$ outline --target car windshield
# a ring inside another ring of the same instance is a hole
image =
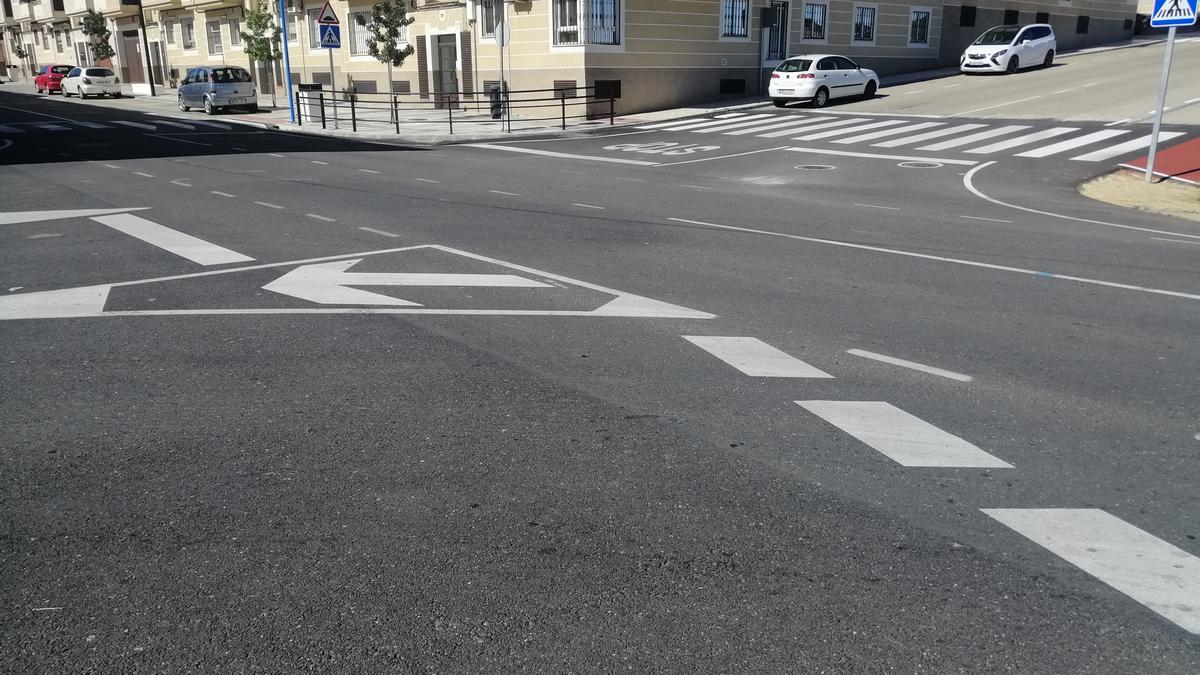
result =
[[[812,60],[807,59],[786,60],[777,67],[777,72],[805,72],[809,70],[812,64]]]
[[[114,75],[113,71],[109,69],[105,68],[91,68],[86,70],[86,74],[90,76],[101,77],[110,77]]]
[[[70,72],[74,68],[71,66],[55,66],[50,69],[50,73],[57,74],[62,74],[64,75]]]
[[[1018,26],[1002,26],[990,29],[979,37],[973,44],[980,45],[1003,45],[1011,43],[1021,28]]]
[[[248,71],[240,68],[213,68],[210,79],[210,82],[219,83],[251,82],[251,77]]]

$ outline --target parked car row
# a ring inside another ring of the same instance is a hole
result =
[[[784,59],[770,75],[768,94],[775,106],[782,107],[791,102],[807,100],[813,107],[822,108],[835,98],[858,96],[872,98],[881,84],[875,71],[863,68],[845,56],[830,54],[807,54]],[[986,31],[969,46],[960,57],[960,71],[965,74],[991,72],[1014,73],[1031,66],[1048,67],[1052,65],[1057,49],[1056,36],[1049,24],[1032,24],[1027,26],[1011,25],[997,26]]]
[[[257,92],[250,73],[246,69],[235,66],[201,66],[188,69],[186,76],[178,83],[178,106],[181,111],[188,111],[193,107],[202,108],[206,114],[215,114],[223,109],[241,107],[252,113],[258,111]],[[82,67],[62,64],[43,65],[33,81],[38,94],[59,92],[65,97],[76,95],[81,97],[108,95],[118,99],[122,96],[119,78],[110,68],[96,66]]]

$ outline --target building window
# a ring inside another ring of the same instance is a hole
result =
[[[350,33],[350,51],[351,55],[356,56],[368,55],[367,39],[370,33],[369,25],[371,20],[372,12],[368,11],[362,11],[358,12],[349,12],[347,20]],[[361,16],[368,25],[358,25],[358,18]]]
[[[306,12],[309,37],[309,48],[315,50],[320,49],[320,26],[316,21],[319,15],[320,9],[311,9]]]
[[[61,31],[55,31],[54,33],[55,45],[57,53],[61,53],[64,51],[63,32]]]
[[[495,30],[500,21],[500,4],[501,0],[481,0],[480,4],[481,28],[481,36],[490,38],[495,36]]]
[[[230,36],[230,42],[231,46],[242,46],[242,41],[240,29],[240,19],[232,16],[228,21]]]
[[[721,37],[730,38],[744,38],[749,36],[749,0],[722,0],[721,19]]]
[[[174,21],[170,19],[163,20],[163,26],[162,30],[167,45],[175,45]]]
[[[1008,9],[1004,11],[1003,22],[1006,25],[1015,25],[1019,23],[1019,11],[1014,9]]]
[[[52,11],[57,12],[65,12],[65,0],[52,0]]]
[[[826,25],[827,5],[823,3],[806,3],[804,6],[804,22],[803,26],[802,39],[809,40],[824,40],[826,36]]]
[[[853,40],[857,42],[873,42],[875,38],[875,30],[876,8],[871,6],[860,6],[856,5],[854,9]]]
[[[182,45],[184,50],[196,50],[194,26],[194,19],[187,18],[181,20]]]
[[[79,66],[83,66],[92,65],[89,57],[90,54],[86,43],[82,42],[75,43],[76,61]]]
[[[789,22],[789,7],[790,3],[786,0],[772,0],[769,6],[775,13],[775,24],[770,30],[767,58],[771,60],[781,60],[787,57]]]
[[[929,38],[932,10],[928,8],[912,8],[910,11],[909,24],[909,34],[908,41],[910,46],[927,46],[929,43]]]
[[[1050,20],[1050,16],[1048,12],[1037,12],[1035,18],[1035,23],[1039,23],[1048,24]]]
[[[1088,16],[1084,16],[1080,15],[1077,20],[1076,31],[1077,34],[1088,34],[1089,24],[1090,20]]]
[[[620,45],[620,0],[553,0],[553,29],[555,45],[577,45],[582,44],[605,45]]]
[[[221,31],[221,25],[219,21],[211,21],[206,24],[207,33],[208,55],[213,56],[223,54],[223,49]]]
[[[976,24],[976,18],[977,8],[973,6],[962,5],[960,9],[959,25],[963,27],[974,27]]]
[[[298,16],[289,12],[286,18],[286,22],[287,42],[298,42],[298,25],[299,21]],[[294,79],[294,81],[300,81],[295,79]]]

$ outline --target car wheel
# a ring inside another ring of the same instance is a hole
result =
[[[204,110],[205,114],[210,115],[216,114],[217,109],[212,103],[211,99],[206,97],[204,100]]]
[[[86,94],[83,92],[82,88],[78,88],[77,91],[78,94],[80,99],[83,100],[87,98]]]
[[[772,104],[776,107],[782,108],[786,106],[788,100],[784,99],[772,99]]]
[[[64,98],[69,98],[71,95],[69,91],[65,89],[63,89],[62,94]]]
[[[35,86],[36,92],[37,94],[41,94],[43,90],[42,89]]]
[[[1020,66],[1018,57],[1014,55],[1015,56],[1011,56],[1007,64],[1006,71],[1007,73],[1012,74],[1018,72]]]
[[[112,94],[112,97],[116,99],[122,98],[122,94],[121,92],[117,92]]]
[[[829,94],[827,89],[821,86],[817,91],[811,102],[812,106],[816,108],[823,108],[829,103]]]
[[[1042,64],[1042,68],[1048,68],[1053,64],[1054,54],[1054,50],[1048,50]]]
[[[190,111],[190,106],[186,105],[183,98],[181,94],[178,97],[178,107],[181,111],[186,112]]]
[[[873,80],[868,82],[865,88],[863,95],[865,99],[871,99],[875,97],[877,90],[877,85]]]

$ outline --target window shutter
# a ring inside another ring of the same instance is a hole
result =
[[[464,98],[471,99],[475,98],[474,90],[473,71],[473,55],[472,48],[471,33],[463,31],[460,35],[460,47],[462,66],[462,89],[464,93]]]
[[[418,74],[418,80],[419,94],[421,99],[428,99],[430,88],[428,69],[428,62],[427,45],[424,35],[417,37],[416,46],[416,50]]]

